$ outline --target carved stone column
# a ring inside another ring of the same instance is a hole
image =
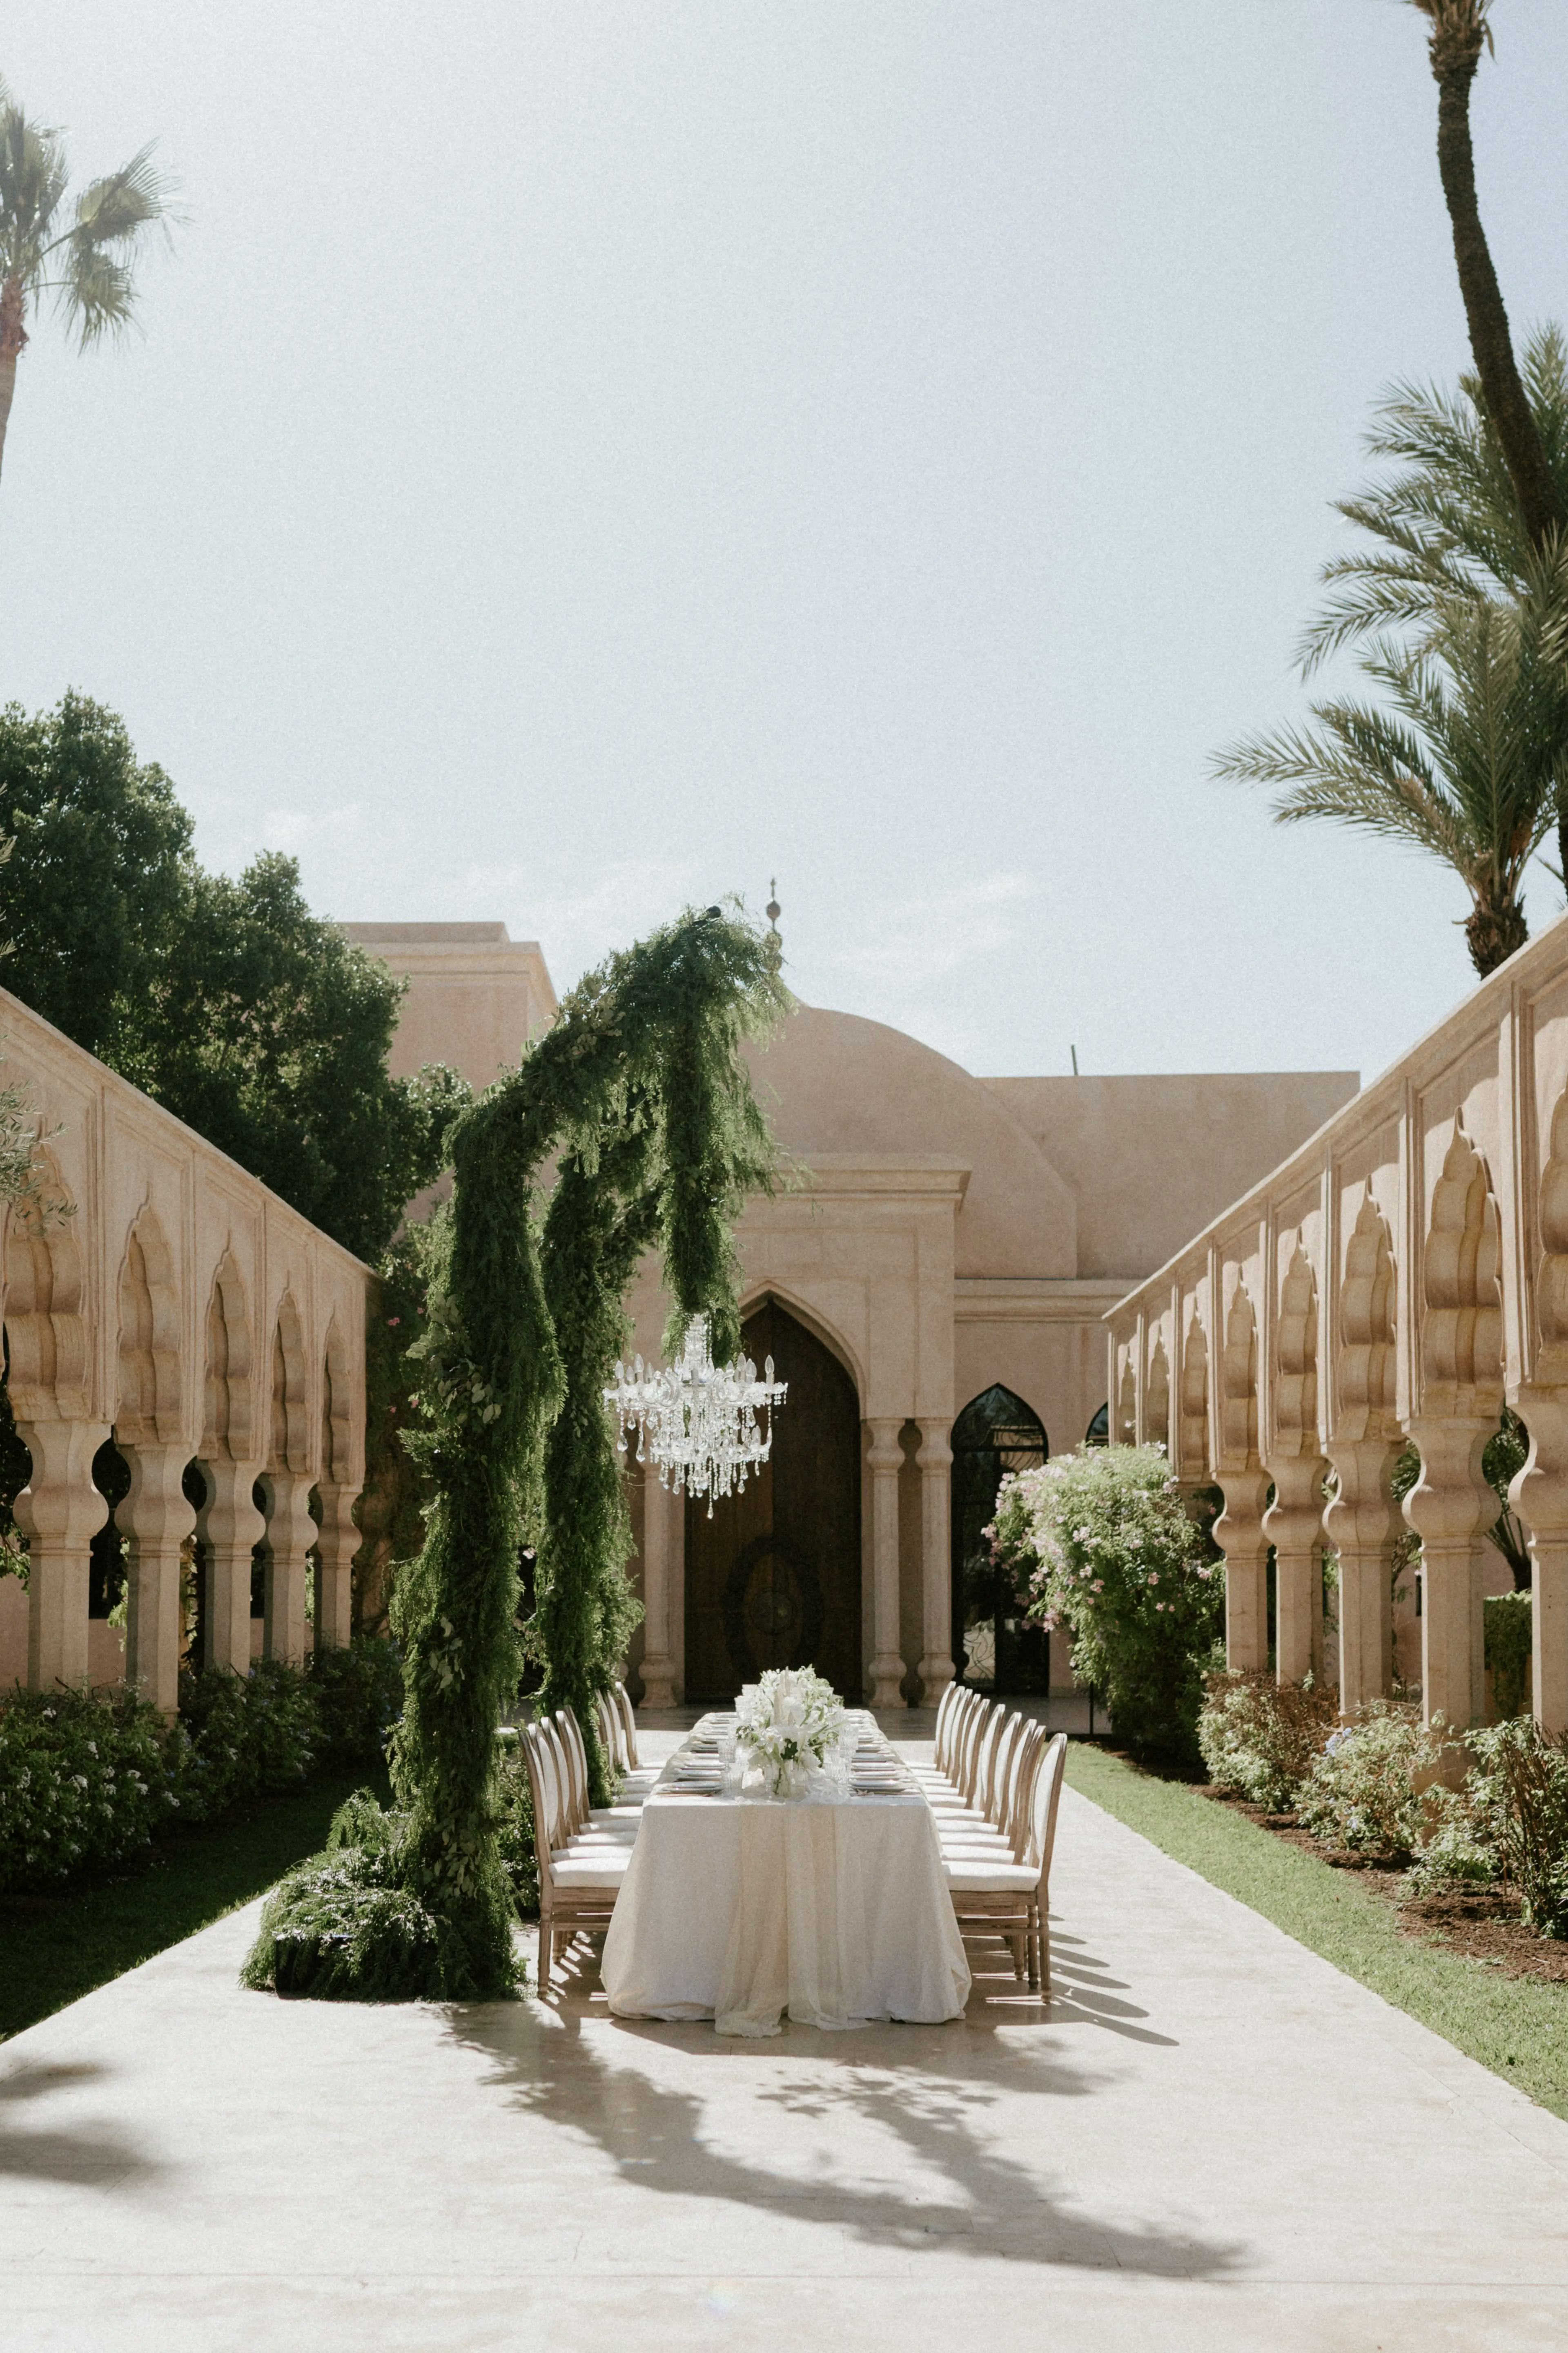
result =
[[[131,1476],[130,1491],[116,1510],[116,1525],[128,1545],[126,1683],[171,1721],[177,1708],[179,1663],[183,1634],[181,1606],[182,1546],[195,1526],[196,1514],[182,1486],[189,1448],[183,1444],[121,1442]]]
[[[16,1524],[28,1541],[28,1682],[33,1688],[86,1687],[89,1675],[89,1581],[90,1541],[108,1519],[108,1502],[92,1482],[92,1459],[110,1434],[110,1424],[79,1420],[17,1421],[18,1433],[33,1456],[29,1484],[17,1495],[14,1508]]]
[[[1466,1418],[1419,1417],[1411,1421],[1409,1434],[1422,1455],[1422,1479],[1404,1502],[1405,1517],[1421,1537],[1423,1552],[1422,1648],[1424,1715],[1429,1723],[1439,1713],[1458,1732],[1484,1720],[1484,1544],[1486,1532],[1498,1517],[1498,1500],[1481,1471],[1482,1457],[1497,1424]]]
[[[641,1668],[644,1707],[654,1711],[675,1707],[675,1670],[670,1634],[670,1588],[676,1546],[676,1518],[683,1508],[682,1501],[662,1483],[657,1466],[649,1462],[644,1472],[643,1570],[645,1650]]]
[[[1347,1722],[1363,1704],[1389,1694],[1393,1677],[1392,1578],[1394,1548],[1405,1525],[1391,1491],[1392,1475],[1403,1451],[1403,1439],[1376,1438],[1330,1441],[1331,1461],[1339,1487],[1323,1517],[1327,1542],[1338,1554],[1340,1593],[1340,1707]]]
[[[922,1599],[923,1652],[919,1663],[922,1704],[934,1707],[954,1677],[955,1668],[951,1650],[952,1622],[950,1420],[920,1419],[921,1444],[916,1458],[921,1479]]]
[[[1269,1464],[1276,1492],[1275,1501],[1264,1515],[1261,1529],[1276,1553],[1276,1678],[1280,1684],[1302,1683],[1309,1673],[1321,1673],[1322,1660],[1322,1576],[1320,1546],[1322,1535],[1321,1484],[1328,1466],[1322,1457],[1296,1455]]]
[[[295,1665],[302,1665],[305,1655],[305,1601],[308,1554],[317,1536],[308,1501],[312,1482],[309,1473],[273,1470],[265,1473],[260,1482],[266,1501],[266,1546],[264,1656]]]
[[[868,1421],[872,1441],[867,1459],[872,1476],[872,1548],[873,1653],[868,1669],[870,1687],[867,1704],[873,1709],[893,1708],[902,1704],[901,1683],[906,1666],[899,1650],[900,1615],[900,1541],[899,1480],[903,1460],[900,1419],[880,1418]]]
[[[316,1571],[314,1603],[315,1644],[318,1651],[348,1646],[352,1639],[352,1563],[362,1536],[352,1517],[357,1490],[343,1484],[323,1482],[319,1488],[322,1517],[316,1543],[320,1565]]]
[[[259,1466],[237,1462],[224,1455],[200,1462],[208,1500],[197,1514],[196,1533],[206,1555],[204,1664],[245,1676],[250,1672],[250,1600],[253,1552],[267,1532],[267,1522],[252,1499]]]
[[[1226,1508],[1212,1533],[1226,1559],[1226,1618],[1227,1665],[1234,1671],[1262,1672],[1268,1663],[1267,1556],[1269,1544],[1262,1525],[1269,1482],[1267,1472],[1258,1468],[1240,1473],[1222,1473],[1217,1482],[1225,1497]]]
[[[1568,1731],[1568,1390],[1526,1388],[1518,1407],[1531,1433],[1528,1461],[1510,1484],[1510,1502],[1530,1529],[1532,1567],[1532,1711],[1543,1732],[1556,1736]]]

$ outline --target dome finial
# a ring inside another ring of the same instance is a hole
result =
[[[782,938],[778,929],[778,919],[782,911],[776,896],[776,877],[770,880],[770,899],[765,910],[769,922],[767,940],[768,951],[773,968],[776,974],[782,962]]]

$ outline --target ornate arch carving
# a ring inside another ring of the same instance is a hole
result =
[[[1345,1269],[1340,1297],[1340,1344],[1337,1411],[1339,1433],[1348,1439],[1395,1438],[1399,1433],[1394,1413],[1395,1386],[1394,1270],[1388,1228],[1370,1192],[1364,1197],[1346,1248]]]
[[[1315,1272],[1298,1237],[1281,1290],[1277,1345],[1276,1440],[1281,1455],[1317,1455],[1319,1449],[1317,1420],[1318,1297]]]
[[[253,1460],[256,1433],[254,1345],[246,1284],[232,1250],[226,1249],[215,1275],[207,1310],[203,1453],[224,1454],[242,1462]]]
[[[1539,1209],[1541,1254],[1535,1288],[1540,1346],[1533,1379],[1542,1385],[1568,1383],[1568,1092],[1566,1089],[1556,1105],[1552,1124],[1548,1161],[1542,1180]]]
[[[1461,1114],[1456,1114],[1454,1133],[1435,1192],[1424,1264],[1425,1312],[1422,1329],[1423,1413],[1495,1420],[1502,1405],[1500,1249],[1499,1217],[1485,1166],[1466,1134]]]
[[[1238,1281],[1226,1320],[1220,1369],[1220,1433],[1222,1460],[1227,1468],[1244,1469],[1256,1462],[1258,1448],[1258,1355],[1256,1318],[1247,1286]]]
[[[90,1411],[90,1363],[84,1305],[83,1254],[72,1218],[64,1213],[69,1199],[52,1154],[39,1147],[44,1172],[36,1203],[11,1209],[7,1226],[5,1323],[10,1345],[9,1393],[17,1419],[86,1419]]]
[[[1207,1479],[1208,1472],[1208,1383],[1207,1340],[1200,1316],[1194,1304],[1190,1318],[1183,1354],[1180,1406],[1181,1424],[1181,1475],[1187,1480]]]
[[[341,1484],[353,1482],[353,1437],[349,1363],[338,1319],[334,1313],[329,1325],[323,1355],[321,1445],[319,1476],[323,1482]]]
[[[271,1372],[268,1468],[303,1472],[310,1465],[307,1406],[308,1372],[301,1322],[291,1293],[284,1292],[274,1329]]]
[[[1144,1424],[1146,1439],[1170,1449],[1170,1373],[1163,1334],[1156,1332],[1150,1356],[1146,1383]]]
[[[143,1206],[128,1237],[118,1284],[118,1360],[115,1434],[120,1442],[135,1446],[179,1438],[182,1403],[179,1301],[174,1261],[160,1221],[151,1206]]]

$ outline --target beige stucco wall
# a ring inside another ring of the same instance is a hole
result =
[[[1282,1162],[1356,1093],[1360,1076],[1352,1071],[995,1078],[984,1082],[1049,1159],[1076,1197],[1078,1221],[1077,1272],[1088,1276],[1147,1273],[1181,1248],[1191,1234]]]
[[[557,1011],[556,996],[538,942],[511,942],[505,923],[345,923],[341,927],[349,939],[411,984],[403,1007],[390,1062],[395,1075],[412,1075],[427,1063],[447,1062],[476,1088],[487,1086],[505,1069],[514,1067],[527,1040],[546,1029]]]

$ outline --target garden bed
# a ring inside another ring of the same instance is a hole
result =
[[[1568,1985],[1568,1941],[1544,1937],[1520,1918],[1518,1895],[1501,1887],[1464,1888],[1414,1898],[1405,1894],[1404,1866],[1327,1843],[1302,1827],[1294,1814],[1275,1812],[1205,1786],[1200,1792],[1212,1802],[1247,1819],[1286,1842],[1312,1854],[1332,1869],[1354,1873],[1362,1884],[1390,1904],[1403,1934],[1436,1944],[1509,1975]]]

